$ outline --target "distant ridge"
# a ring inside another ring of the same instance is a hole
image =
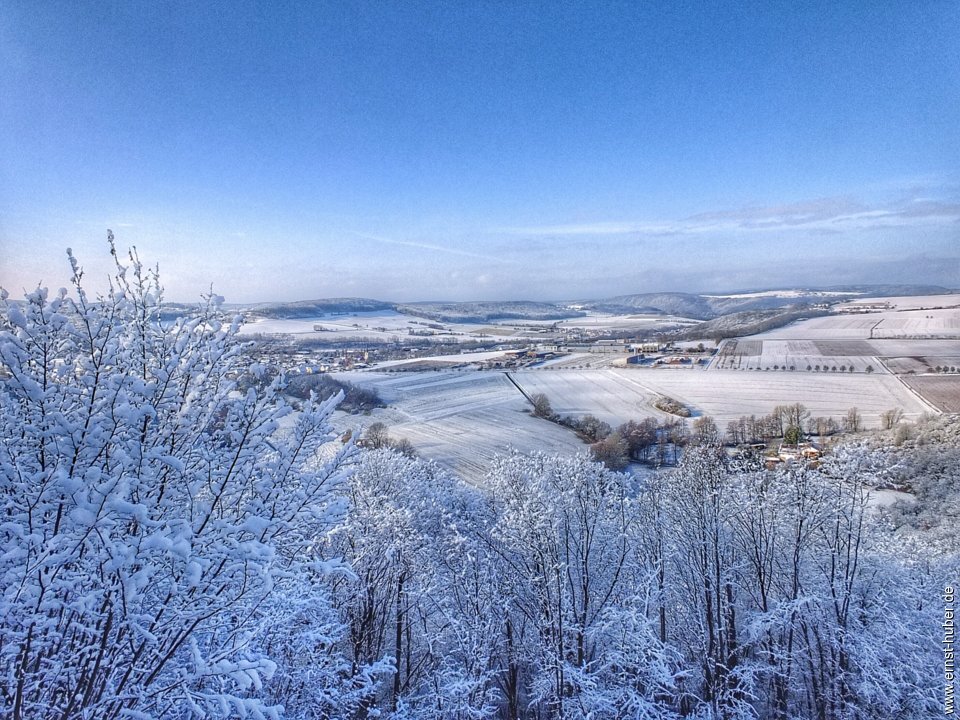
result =
[[[259,316],[278,319],[289,318],[306,318],[328,313],[341,312],[371,312],[395,309],[395,304],[367,298],[331,298],[305,301],[300,301],[284,303],[270,303],[251,305],[246,308],[251,314]]]
[[[941,286],[923,285],[848,285],[814,289],[810,288],[746,291],[735,293],[710,293],[698,294],[676,293],[655,293],[627,295],[582,304],[587,309],[611,312],[656,312],[702,320],[708,320],[738,312],[769,310],[797,305],[838,302],[863,297],[881,297],[950,294],[955,291]]]
[[[570,309],[562,305],[554,303],[522,301],[479,301],[477,302],[451,303],[427,302],[400,304],[396,305],[396,309],[401,312],[444,322],[487,322],[500,319],[555,320],[586,315],[583,311]]]
[[[307,318],[332,313],[371,312],[390,310],[442,322],[480,323],[506,319],[531,320],[554,320],[581,316],[588,310],[626,314],[661,314],[704,321],[736,313],[845,301],[861,297],[881,297],[952,294],[958,291],[935,285],[860,285],[803,288],[752,290],[730,293],[683,293],[677,292],[641,293],[573,303],[522,301],[422,302],[397,303],[367,298],[333,298],[281,303],[263,303],[243,306],[243,310],[253,316],[280,319]]]

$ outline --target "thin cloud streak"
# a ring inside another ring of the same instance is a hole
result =
[[[950,224],[960,221],[960,203],[920,198],[893,206],[883,207],[871,207],[848,197],[835,197],[785,205],[765,207],[753,207],[696,214],[681,220],[624,222],[610,221],[589,223],[499,228],[493,231],[510,235],[551,236],[615,236],[633,234],[656,236],[692,235],[728,231],[753,231],[764,232],[797,229],[824,231],[871,229],[879,227],[901,227]]]
[[[502,257],[445,247],[437,245],[412,241],[399,240],[352,231],[349,232],[356,237],[381,243],[433,251],[501,263],[512,264],[512,262]]]

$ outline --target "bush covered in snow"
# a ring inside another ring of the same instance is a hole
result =
[[[0,715],[16,719],[152,717],[280,717],[283,700],[264,687],[279,669],[272,629],[278,618],[289,618],[285,631],[292,644],[319,632],[335,640],[340,627],[323,593],[311,581],[339,571],[335,562],[318,563],[311,549],[335,522],[339,512],[332,493],[342,480],[347,446],[321,461],[317,451],[331,437],[326,419],[340,397],[306,407],[291,432],[278,436],[276,423],[288,410],[277,398],[278,379],[262,391],[235,392],[233,379],[246,370],[235,336],[238,321],[225,318],[214,295],[192,319],[161,324],[158,277],[131,253],[127,267],[119,262],[109,293],[94,300],[84,290],[80,265],[72,258],[74,294],[37,289],[18,304],[3,295],[0,337],[0,497]],[[336,692],[346,683],[354,694],[363,683],[345,676],[329,645],[323,661],[296,679],[282,666],[284,682],[310,692]]]

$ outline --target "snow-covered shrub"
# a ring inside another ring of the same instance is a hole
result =
[[[278,419],[288,411],[277,399],[278,379],[262,390],[235,391],[234,379],[250,369],[235,338],[239,320],[226,321],[215,295],[190,319],[161,323],[159,279],[131,253],[128,267],[119,263],[107,295],[93,299],[83,290],[81,268],[71,254],[73,294],[37,289],[17,304],[3,294],[0,341],[0,716],[17,719],[94,718],[280,717],[283,709],[269,702],[265,684],[278,668],[261,635],[267,615],[305,567],[320,577],[330,566],[310,566],[313,545],[329,529],[335,509],[331,492],[341,478],[347,447],[320,459],[319,450],[331,437],[326,420],[339,398],[307,406],[292,430],[278,434]],[[327,644],[339,625],[321,593],[308,606],[286,610],[316,627],[297,635],[297,642]],[[333,661],[317,682],[338,683],[343,676]]]

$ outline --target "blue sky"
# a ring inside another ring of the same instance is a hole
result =
[[[631,3],[437,2],[46,2],[0,1],[0,284],[10,290],[67,284],[66,247],[73,247],[93,283],[106,276],[105,228],[160,267],[169,299],[193,300],[211,284],[231,302],[346,296],[394,299],[572,299],[661,290],[714,291],[816,284],[914,282],[960,285],[960,2],[635,2]]]

